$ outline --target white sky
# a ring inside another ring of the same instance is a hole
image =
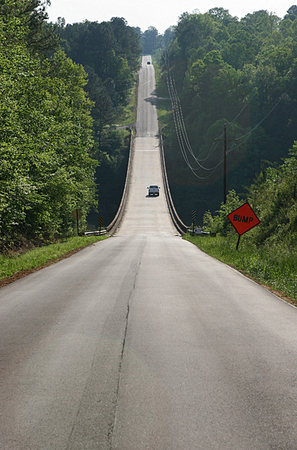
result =
[[[64,17],[67,23],[83,22],[86,19],[90,21],[108,21],[113,17],[121,17],[125,18],[130,26],[140,27],[143,32],[150,26],[155,26],[161,35],[169,26],[177,24],[179,16],[185,12],[191,13],[195,10],[199,10],[200,13],[205,13],[210,9],[216,7],[222,7],[228,10],[231,15],[241,18],[247,14],[255,11],[264,10],[274,13],[282,19],[289,8],[296,3],[297,0],[217,0],[202,0],[198,1],[192,0],[112,0],[51,0],[51,6],[47,11],[49,15],[49,20],[55,23],[58,17]]]

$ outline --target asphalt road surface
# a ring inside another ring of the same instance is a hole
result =
[[[160,172],[154,94],[154,69],[144,56],[140,76],[140,90],[138,114],[138,130],[130,194],[123,223],[117,234],[68,258],[5,287],[0,291],[0,450],[6,450],[217,450],[297,450],[297,309],[288,304],[232,269],[206,255],[178,236],[169,219]],[[160,197],[146,197],[148,184],[159,184],[161,191]]]

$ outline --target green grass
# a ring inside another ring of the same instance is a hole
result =
[[[128,125],[134,122],[135,122],[136,106],[136,90],[137,86],[135,81],[135,85],[131,88],[129,98],[129,102],[124,108],[123,113],[120,119],[121,126],[122,125]]]
[[[206,253],[231,266],[249,276],[258,282],[269,287],[283,297],[287,297],[297,305],[297,249],[287,247],[283,244],[280,244],[258,248],[243,236],[241,239],[238,250],[236,251],[237,235],[230,236],[226,238],[221,236],[212,237],[206,236],[190,236],[188,233],[184,238],[196,245]]]
[[[81,237],[72,237],[60,243],[52,244],[30,250],[23,254],[16,254],[13,256],[0,255],[0,280],[11,276],[23,271],[29,271],[33,269],[36,269],[50,262],[55,262],[71,252],[74,252],[81,248],[88,246],[100,240],[106,239],[106,236],[85,236]]]
[[[166,126],[169,120],[171,109],[171,104],[167,87],[166,83],[161,78],[161,71],[156,61],[154,63],[156,78],[157,97],[164,99],[157,101],[157,110],[159,126],[161,129]]]

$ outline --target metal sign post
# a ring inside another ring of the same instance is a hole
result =
[[[72,214],[72,218],[73,216],[76,221],[77,229],[77,235],[79,235],[79,218],[80,220],[82,216],[82,212],[78,209],[75,209]]]

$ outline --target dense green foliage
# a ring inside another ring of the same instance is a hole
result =
[[[215,215],[208,211],[204,214],[203,224],[205,229],[216,233],[216,238],[186,237],[207,253],[251,276],[258,281],[269,286],[275,290],[283,293],[297,302],[297,253],[296,249],[297,239],[297,141],[289,152],[289,157],[284,158],[282,165],[262,163],[262,170],[253,183],[247,190],[246,195],[242,198],[233,190],[228,192],[226,204],[222,203]],[[226,216],[247,201],[248,201],[260,220],[260,224],[242,236],[237,251],[236,246],[238,240],[237,233]]]
[[[204,14],[183,14],[175,30],[175,39],[163,55],[163,83],[169,82],[174,109],[167,119],[162,119],[167,166],[172,194],[178,211],[185,222],[190,223],[192,209],[196,209],[200,222],[205,210],[215,212],[223,198],[223,127],[227,125],[227,190],[234,189],[241,194],[260,171],[262,159],[277,162],[288,155],[288,150],[296,139],[297,119],[297,8],[292,6],[283,20],[265,10],[249,14],[240,20],[221,8],[215,8]],[[173,117],[180,131],[179,141],[176,136]],[[179,104],[183,113],[181,118]]]
[[[265,11],[258,11],[239,20],[221,8],[215,8],[204,14],[184,14],[175,28],[170,28],[161,36],[153,26],[144,32],[129,27],[123,18],[112,18],[110,22],[88,22],[66,25],[62,18],[55,25],[47,23],[46,7],[50,0],[1,0],[0,5],[0,70],[2,101],[0,107],[0,153],[1,157],[0,180],[0,251],[27,240],[46,240],[54,236],[71,234],[74,230],[73,209],[78,208],[83,212],[83,222],[92,208],[97,208],[95,227],[99,215],[103,215],[105,225],[112,220],[119,204],[124,183],[128,152],[129,134],[114,125],[132,125],[131,115],[124,116],[137,81],[135,76],[141,52],[152,53],[164,48],[162,64],[163,96],[167,81],[174,109],[162,118],[168,174],[173,197],[178,211],[185,222],[190,223],[192,209],[196,209],[200,223],[205,212],[205,224],[227,236],[231,230],[225,215],[239,205],[244,195],[256,209],[262,224],[250,234],[253,244],[262,246],[283,239],[287,245],[296,241],[296,156],[297,94],[297,7],[291,7],[283,20]],[[227,123],[227,184],[230,191],[227,203],[218,210],[222,197],[223,125]],[[283,159],[283,165],[263,164],[263,160],[279,163]],[[173,122],[180,128],[178,140]],[[182,153],[179,147],[184,139]]]
[[[65,24],[61,19],[58,23],[58,31],[64,43],[64,47],[67,55],[76,62],[92,68],[113,100],[113,103],[121,104],[125,103],[129,94],[129,89],[133,86],[134,78],[134,74],[138,67],[141,50],[138,36],[132,28],[127,25],[126,21],[122,18],[112,18],[110,22],[101,22],[103,23],[85,21],[81,23]]]
[[[0,79],[1,93],[0,116],[0,155],[1,159],[0,174],[0,250],[2,251],[24,240],[37,238],[43,240],[59,234],[66,234],[72,231],[74,221],[71,214],[76,207],[85,215],[94,202],[94,173],[96,162],[90,158],[89,153],[92,147],[92,138],[91,134],[92,120],[90,114],[92,104],[85,92],[86,74],[82,67],[74,63],[61,52],[53,53],[53,47],[57,41],[52,28],[46,26],[41,1],[21,1],[3,0],[0,6]],[[46,57],[46,53],[52,53],[51,57]]]
[[[139,64],[139,58],[142,50],[139,41],[139,37],[135,30],[127,25],[125,19],[116,17],[109,22],[102,23],[85,21],[81,23],[69,24],[65,25],[64,19],[58,19],[57,29],[62,41],[62,45],[67,55],[76,62],[82,64],[88,74],[88,82],[85,88],[94,104],[92,109],[94,145],[92,151],[92,157],[98,161],[96,173],[96,182],[99,199],[97,207],[97,213],[93,211],[88,220],[98,225],[98,215],[103,215],[105,226],[113,219],[121,199],[126,172],[129,143],[129,136],[127,131],[117,130],[115,124],[124,125],[131,125],[131,120],[127,122],[125,112],[136,84],[135,74]]]
[[[295,143],[288,158],[285,158],[282,165],[274,167],[263,167],[262,171],[255,181],[250,187],[248,191],[248,198],[250,203],[254,205],[261,220],[261,226],[257,227],[253,235],[254,242],[258,245],[272,245],[275,243],[282,242],[289,247],[296,247],[297,241],[297,141]]]
[[[27,48],[30,52],[31,55],[37,55],[42,58],[48,56],[48,54],[58,47],[59,37],[55,32],[55,28],[53,25],[46,23],[47,15],[46,10],[46,6],[50,5],[50,0],[36,0],[14,1],[2,0],[0,3],[0,16],[2,19],[3,23],[8,24],[8,17],[14,17],[22,29],[22,36]],[[6,34],[5,38],[6,42],[14,42],[15,37],[11,34]]]
[[[165,30],[164,34],[159,34],[158,30],[154,27],[150,27],[142,33],[139,28],[138,34],[139,33],[140,40],[143,50],[143,54],[153,54],[157,51],[166,49],[174,38],[175,34],[175,30],[173,26],[172,26]]]
[[[297,141],[290,151],[290,155],[281,165],[267,166],[263,163],[262,170],[254,182],[248,189],[244,199],[240,199],[234,190],[230,191],[227,197],[226,204],[222,203],[221,206],[214,216],[208,210],[204,215],[204,226],[211,231],[226,236],[234,233],[233,227],[227,217],[227,215],[240,206],[246,201],[248,201],[260,220],[261,224],[248,233],[245,238],[253,245],[264,247],[268,247],[281,243],[286,249],[295,248],[297,243]]]
[[[254,183],[248,188],[245,198],[241,199],[233,189],[228,193],[226,204],[222,203],[215,215],[208,211],[204,214],[204,228],[216,234],[216,238],[212,239],[190,238],[203,250],[224,262],[232,265],[250,275],[261,282],[270,286],[274,289],[283,292],[297,301],[297,254],[296,250],[297,238],[297,143],[296,141],[287,159],[286,157],[281,165],[267,165],[263,163],[261,172],[257,177]],[[246,201],[248,201],[260,220],[260,224],[242,236],[239,241],[235,230],[228,219],[227,215],[242,205]],[[236,243],[239,242],[238,250],[236,250]]]

